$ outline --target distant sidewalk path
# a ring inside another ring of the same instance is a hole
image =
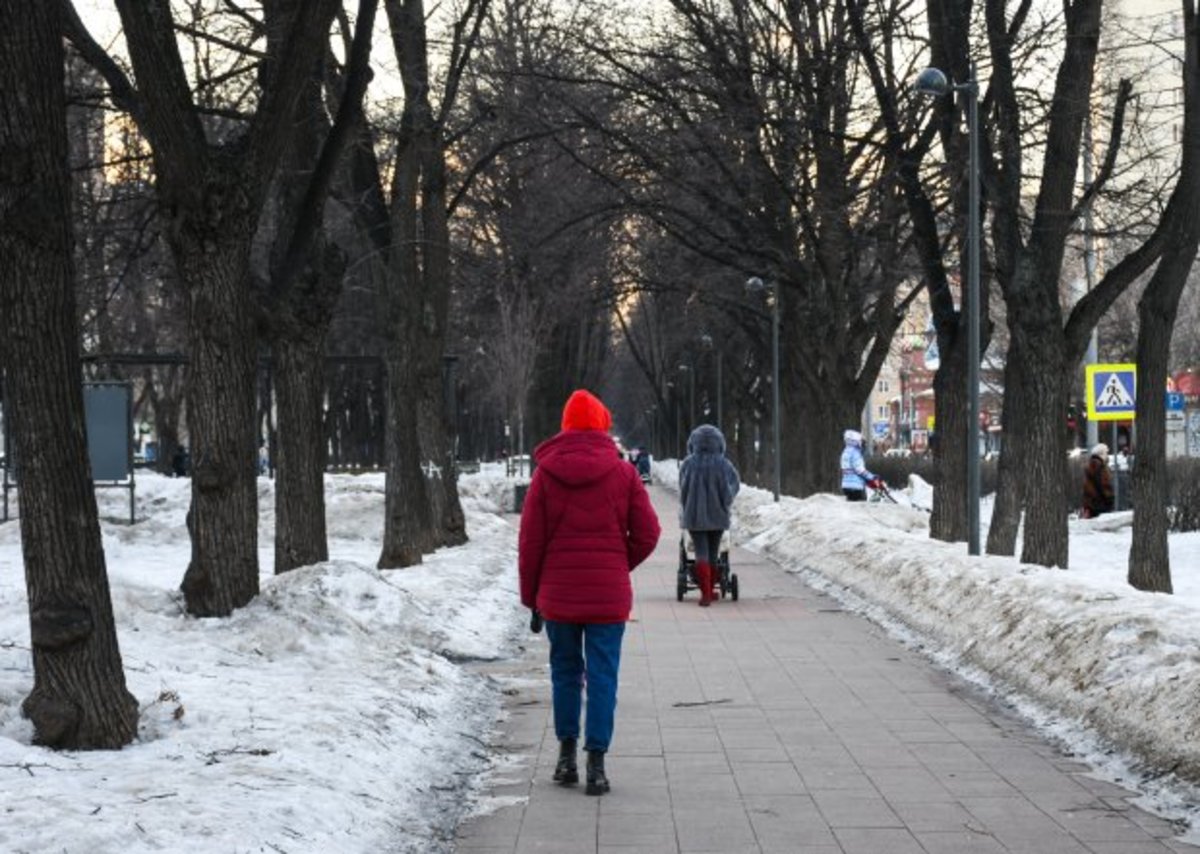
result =
[[[1149,854],[1200,851],[1174,840],[1172,825],[1130,806],[1131,791],[1086,777],[1087,767],[1063,756],[1031,729],[972,688],[886,637],[875,627],[761,558],[736,548],[730,560],[740,579],[741,601],[700,609],[695,591],[678,604],[674,592],[679,534],[674,494],[652,491],[664,530],[657,552],[635,575],[635,612],[626,636],[614,744],[607,763],[613,792],[597,799],[550,782],[557,749],[551,721],[545,640],[532,635],[526,657],[493,669],[496,674],[518,677],[501,746],[520,761],[489,794],[507,805],[460,828],[456,848],[464,854],[663,854],[696,852],[850,854]]]

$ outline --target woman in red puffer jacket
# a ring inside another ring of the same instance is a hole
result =
[[[587,794],[603,794],[609,787],[603,760],[612,737],[622,636],[632,607],[630,572],[653,552],[660,533],[658,520],[636,469],[624,462],[608,432],[612,415],[597,398],[582,389],[572,393],[563,411],[562,431],[533,452],[537,465],[523,505],[519,541],[521,603],[544,617],[549,642],[555,725],[561,748],[553,779],[567,785],[579,782],[576,761],[582,686],[586,682],[588,694],[585,746],[588,755]]]

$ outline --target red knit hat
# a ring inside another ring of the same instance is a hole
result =
[[[561,425],[562,430],[597,430],[606,432],[611,428],[612,422],[611,414],[599,399],[587,391],[581,389],[573,392],[564,407]]]

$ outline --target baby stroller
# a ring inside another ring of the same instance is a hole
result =
[[[688,590],[699,590],[698,578],[695,573],[695,548],[689,531],[683,530],[680,537],[679,565],[677,573],[677,601],[682,601]],[[718,590],[720,598],[724,598],[728,595],[735,602],[739,597],[738,576],[731,571],[729,559],[730,533],[727,529],[722,534],[719,550],[719,555],[714,565],[714,588]]]

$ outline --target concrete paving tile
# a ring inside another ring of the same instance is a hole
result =
[[[868,776],[860,770],[824,767],[809,765],[798,765],[799,772],[806,789],[811,793],[816,792],[832,791],[841,794],[877,795],[878,792]]]
[[[741,805],[732,805],[697,809],[693,807],[675,808],[673,815],[680,849],[686,851],[722,851],[739,848],[752,848],[757,846],[752,826]]]
[[[814,791],[812,795],[822,816],[828,825],[833,828],[896,828],[903,827],[904,823],[885,800],[878,796],[862,796],[840,792],[822,791]]]
[[[826,846],[837,844],[832,831],[826,823],[811,798],[800,796],[763,795],[747,797],[744,802],[758,842],[765,848],[776,847],[790,842],[795,850],[821,845]]]
[[[987,796],[957,797],[958,802],[978,820],[986,825],[999,825],[1011,827],[1022,827],[1031,826],[1042,823],[1052,827],[1053,823],[1034,803],[1016,793],[1010,796]]]
[[[1167,854],[1172,850],[1159,840],[1138,842],[1124,841],[1119,842],[1107,841],[1095,841],[1087,843],[1087,849],[1093,854]],[[1188,845],[1187,850],[1194,852],[1200,849]]]
[[[598,841],[600,846],[641,846],[650,847],[657,846],[660,850],[676,846],[676,829],[670,812],[660,814],[635,816],[615,814],[600,816]]]
[[[925,854],[1007,854],[1007,849],[992,836],[968,831],[936,832],[913,832]]]
[[[672,728],[663,728],[661,735],[661,744],[663,752],[667,754],[678,753],[711,753],[721,751],[723,747],[721,740],[717,732],[710,728],[699,729],[695,728]]]
[[[868,828],[848,827],[846,828],[835,828],[834,833],[839,844],[845,854],[883,854],[925,854],[923,848],[913,835],[906,829]]]
[[[731,763],[734,777],[741,796],[765,794],[804,794],[806,791],[799,775],[790,763],[774,762],[759,762],[755,763]]]
[[[777,746],[775,747],[740,747],[726,748],[724,752],[731,765],[742,763],[764,763],[786,761],[790,764],[791,760],[786,751]]]
[[[888,745],[850,744],[846,747],[859,766],[865,771],[880,769],[903,769],[915,773],[919,772],[926,773],[924,765],[905,745],[897,743]]]
[[[947,772],[940,769],[933,769],[934,775],[947,790],[961,798],[976,797],[1005,797],[1019,795],[1019,791],[999,775],[991,771]]]
[[[1065,828],[1076,838],[1086,843],[1097,842],[1127,842],[1131,843],[1152,841],[1153,837],[1143,828],[1121,815],[1107,810],[1097,810],[1085,807],[1077,810],[1059,810],[1049,813],[1053,819]]]
[[[566,837],[550,838],[523,835],[517,844],[514,854],[561,854],[568,850],[573,854],[596,854],[597,846],[595,838],[588,838],[582,834],[583,827],[576,835]]]
[[[1081,843],[1067,836],[1015,837],[1004,834],[998,834],[997,838],[1011,854],[1090,854],[1089,849]]]
[[[897,801],[888,799],[889,805],[907,827],[915,833],[944,833],[967,832],[974,834],[989,835],[984,826],[961,805],[952,801],[935,802]]]

